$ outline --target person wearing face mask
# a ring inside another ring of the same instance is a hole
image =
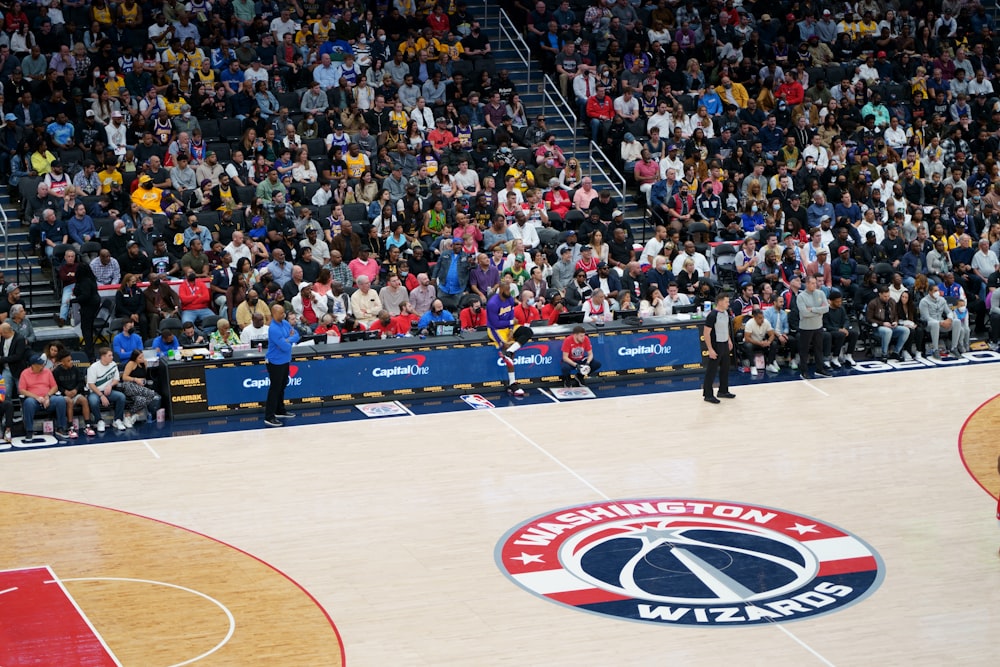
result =
[[[179,306],[179,301],[175,292],[164,282],[165,274],[160,273],[152,276],[149,285],[144,291],[146,316],[149,324],[149,331],[154,332],[158,331],[160,322],[164,319],[177,317]]]
[[[463,331],[473,330],[487,325],[487,316],[480,297],[475,296],[470,299],[469,305],[460,312],[460,326]]]
[[[181,318],[183,323],[193,323],[215,314],[210,308],[211,296],[207,283],[200,280],[194,270],[189,270],[186,275],[184,283],[179,287],[179,296],[181,304]]]
[[[536,299],[534,293],[530,290],[526,289],[522,289],[518,295],[519,304],[514,308],[514,315],[518,322],[522,322],[529,324],[541,318],[540,312],[536,306]]]
[[[261,300],[256,290],[251,289],[247,294],[246,298],[236,309],[235,317],[237,325],[241,330],[250,325],[253,320],[254,315],[259,315],[265,324],[269,322],[270,318],[270,311],[266,303]]]
[[[746,233],[755,233],[764,228],[764,219],[758,203],[752,200],[748,202],[746,209],[741,218],[742,226]]]

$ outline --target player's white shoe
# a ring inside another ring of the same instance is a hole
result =
[[[507,392],[516,398],[523,398],[526,394],[524,390],[520,387],[519,383],[515,382],[507,387]]]

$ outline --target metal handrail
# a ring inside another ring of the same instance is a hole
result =
[[[625,192],[627,192],[627,184],[624,176],[620,173],[600,147],[591,139],[588,149],[588,165],[591,170],[595,168],[600,172],[609,183],[623,203],[625,205]],[[613,173],[621,182],[621,188],[618,187],[616,180],[612,179],[610,174],[601,166],[601,164],[593,159],[595,150]]]
[[[7,257],[9,253],[8,252],[9,247],[8,230],[9,222],[6,210],[0,204],[0,235],[2,235],[3,241],[3,248],[4,256]],[[10,186],[7,186],[8,196],[10,191]]]
[[[543,116],[547,116],[544,101],[547,100],[551,103],[556,113],[566,126],[572,131],[573,137],[573,153],[575,154],[577,149],[578,129],[577,123],[575,118],[572,114],[568,117],[561,111],[562,103],[553,97],[550,91],[557,90],[555,84],[550,75],[544,74],[544,80],[547,85],[542,85],[543,101]]]
[[[498,17],[498,28],[502,34],[512,46],[526,68],[528,87],[531,85],[532,61],[529,48],[521,33],[513,23],[505,11],[501,7]],[[518,47],[518,42],[523,49]]]

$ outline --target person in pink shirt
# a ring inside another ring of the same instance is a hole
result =
[[[60,440],[67,440],[66,429],[67,423],[65,397],[56,394],[58,386],[50,370],[45,367],[46,359],[44,355],[34,355],[30,361],[30,366],[21,373],[18,385],[19,392],[23,398],[22,408],[25,431],[25,444],[39,441],[34,436],[34,418],[39,409],[54,411],[57,425],[55,435]]]
[[[358,251],[358,257],[353,260],[349,263],[349,268],[356,284],[359,277],[363,275],[368,277],[370,283],[374,285],[378,280],[380,266],[378,261],[369,258],[369,248],[365,246],[361,246]]]

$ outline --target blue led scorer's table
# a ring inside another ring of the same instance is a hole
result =
[[[399,338],[324,345],[295,346],[285,398],[291,404],[337,404],[365,402],[442,393],[469,393],[506,386],[506,369],[483,331],[456,336],[420,338]],[[703,349],[701,338],[703,320],[660,317],[632,326],[616,321],[603,326],[585,325],[597,360],[602,363],[600,377],[700,372]],[[162,362],[166,367],[170,409],[175,420],[237,410],[263,410],[269,384],[263,355],[255,350],[236,353],[232,359],[212,359]],[[534,327],[535,336],[517,352],[515,360],[518,381],[526,385],[556,382],[560,376],[561,344],[574,326]]]

